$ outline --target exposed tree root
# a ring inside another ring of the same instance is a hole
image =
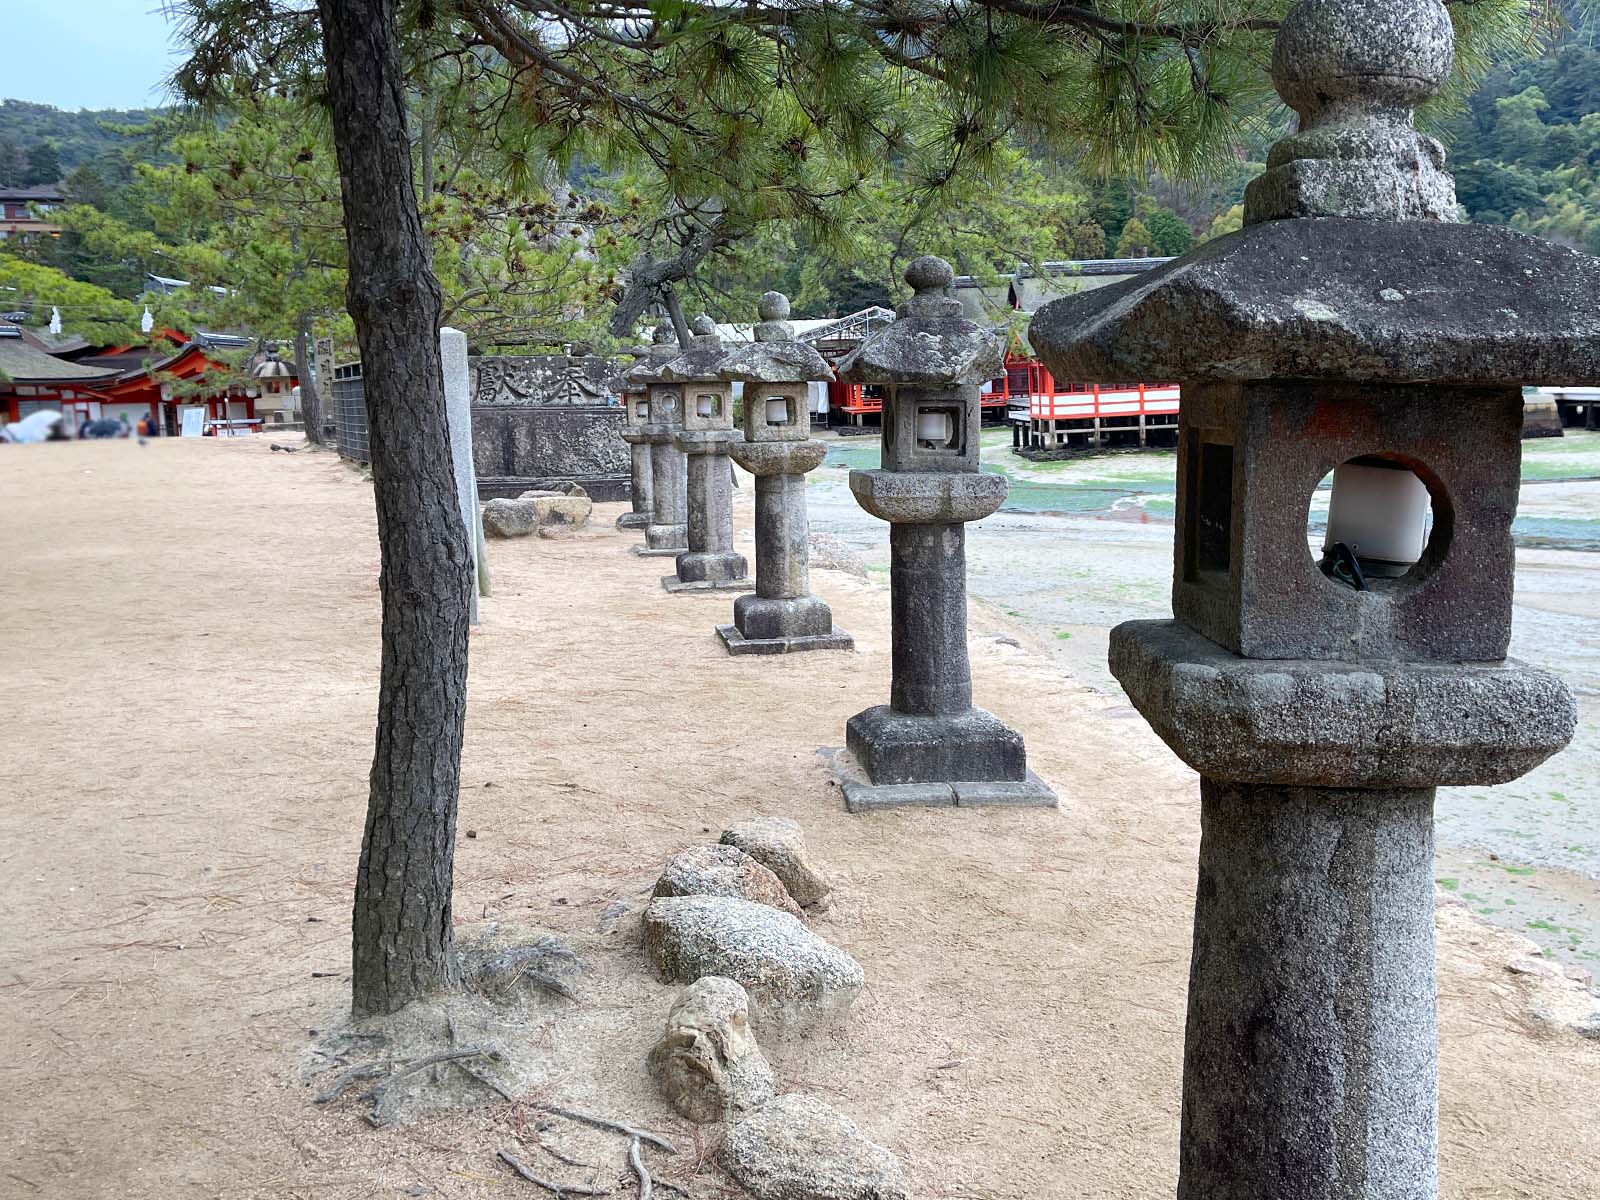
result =
[[[393,1121],[398,1105],[396,1094],[391,1089],[397,1081],[432,1066],[445,1063],[453,1063],[474,1079],[509,1099],[513,1099],[506,1090],[466,1064],[470,1060],[482,1058],[494,1062],[502,1061],[504,1055],[492,1046],[475,1045],[430,1053],[411,1060],[361,1064],[342,1073],[333,1084],[314,1098],[314,1103],[327,1104],[339,1099],[356,1083],[374,1079],[381,1080],[371,1090],[361,1096],[372,1105],[364,1118],[375,1127],[383,1127]]]
[[[651,1175],[643,1162],[640,1138],[634,1137],[630,1142],[627,1160],[638,1178],[639,1188],[639,1200],[652,1200],[653,1186]]]
[[[559,1184],[542,1178],[536,1175],[524,1164],[507,1150],[501,1149],[496,1156],[522,1178],[527,1181],[552,1192],[559,1199],[566,1195],[597,1197],[611,1194],[609,1189],[599,1189],[577,1184]]]
[[[576,970],[579,966],[578,956],[557,938],[545,937],[532,944],[505,950],[479,964],[471,973],[471,984],[488,995],[502,995],[511,992],[521,983],[525,982],[571,1001],[577,1001],[578,996],[572,988],[549,969],[553,965]]]
[[[535,1102],[533,1107],[599,1128],[623,1134],[629,1137],[652,1145],[672,1154],[678,1153],[675,1145],[663,1137],[644,1130],[637,1129],[621,1122],[584,1113],[549,1103]]]

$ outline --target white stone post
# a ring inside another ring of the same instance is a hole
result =
[[[471,394],[469,378],[467,338],[463,331],[444,326],[439,335],[444,389],[453,466],[460,511],[467,532],[474,570],[476,586],[471,593],[470,618],[472,625],[479,622],[479,596],[489,596],[489,576],[472,445]]]

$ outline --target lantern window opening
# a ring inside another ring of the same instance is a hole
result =
[[[1441,485],[1425,467],[1390,452],[1355,455],[1324,475],[1307,501],[1307,534],[1314,534],[1312,507],[1320,495],[1327,495],[1325,523],[1315,563],[1330,586],[1379,593],[1392,593],[1420,583],[1442,561],[1448,549],[1451,527],[1449,503]],[[1308,535],[1308,553],[1314,543]]]
[[[1217,431],[1191,430],[1188,459],[1191,465],[1187,481],[1185,578],[1192,582],[1228,576],[1232,563],[1234,470],[1234,445],[1219,439]]]
[[[703,393],[696,396],[696,415],[703,419],[712,419],[722,416],[722,400],[718,394]]]
[[[766,397],[764,415],[765,423],[770,426],[787,426],[795,423],[793,399],[779,394]]]
[[[918,449],[927,452],[961,454],[963,450],[961,411],[959,406],[923,404],[917,406],[915,418],[915,438]]]

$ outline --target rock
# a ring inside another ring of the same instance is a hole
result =
[[[528,489],[519,494],[518,499],[529,501],[540,499],[560,497],[567,494],[563,491],[548,489]]]
[[[815,568],[838,570],[864,579],[868,578],[868,571],[864,559],[835,535],[823,533],[810,533],[807,538],[809,565]]]
[[[537,497],[530,501],[536,510],[540,526],[556,526],[581,527],[587,522],[592,510],[592,501],[585,495],[559,495],[552,497]]]
[[[1515,974],[1553,980],[1564,979],[1564,974],[1559,965],[1550,961],[1530,956],[1511,959],[1505,964],[1508,971]]]
[[[830,885],[811,864],[805,845],[803,832],[798,823],[786,818],[758,817],[739,822],[727,828],[721,835],[720,843],[736,847],[772,871],[783,884],[794,901],[804,907],[810,907],[825,898],[831,890]]]
[[[718,1159],[730,1176],[760,1200],[909,1200],[909,1183],[896,1157],[887,1149],[869,1140],[850,1119],[815,1097],[793,1094],[776,1098],[732,1128]]]
[[[775,873],[733,845],[709,844],[688,848],[671,858],[654,889],[654,896],[731,896],[761,904],[802,917],[801,911]]]
[[[863,987],[864,973],[856,960],[813,933],[796,916],[747,900],[719,895],[654,898],[643,916],[644,949],[663,979],[688,983],[709,975],[726,976],[747,990],[761,1025],[795,1033],[842,1017]]]
[[[527,536],[535,532],[539,525],[539,517],[533,502],[517,499],[496,498],[486,502],[483,508],[483,523],[486,536],[501,538],[510,538]]]
[[[696,1123],[731,1121],[765,1103],[774,1093],[773,1073],[749,1026],[747,993],[737,982],[721,976],[707,976],[684,988],[672,1007],[663,1036],[649,1056],[649,1071],[663,1095],[679,1114]]]

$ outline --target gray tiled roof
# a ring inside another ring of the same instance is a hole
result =
[[[88,367],[50,355],[28,344],[19,337],[0,336],[0,380],[18,383],[47,383],[96,382],[115,377],[119,372],[114,369]]]

